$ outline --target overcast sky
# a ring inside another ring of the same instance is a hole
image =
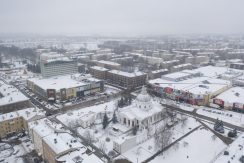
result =
[[[29,33],[52,34],[118,34],[125,35],[162,34],[217,33],[244,33],[244,0],[0,0],[0,33]]]

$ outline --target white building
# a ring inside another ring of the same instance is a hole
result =
[[[125,136],[127,137],[121,136],[123,137],[120,137],[117,139],[113,141],[113,149],[118,152],[121,153],[123,153],[136,146],[137,144],[137,137],[135,136]]]
[[[119,111],[119,119],[120,123],[127,126],[127,127],[131,127],[138,126],[140,130],[141,129],[144,129],[151,125],[152,124],[159,121],[164,117],[164,113],[165,111],[162,106],[158,103],[152,100],[150,96],[148,94],[145,87],[143,87],[141,92],[137,97],[135,101],[130,106],[123,108]]]

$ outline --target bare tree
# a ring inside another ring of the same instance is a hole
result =
[[[100,141],[99,146],[99,150],[100,148],[101,152],[105,154],[105,153],[107,149],[106,145],[104,141]]]
[[[95,142],[95,139],[93,134],[88,130],[86,132],[85,130],[84,136],[86,140],[88,143],[89,144],[91,144]]]
[[[155,145],[156,149],[161,150],[162,150],[171,143],[172,132],[166,125],[162,125],[161,127],[157,129],[154,135],[155,143]]]

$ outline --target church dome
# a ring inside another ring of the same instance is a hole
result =
[[[151,99],[146,90],[146,86],[145,88],[143,85],[141,93],[137,96],[136,100],[140,102],[149,102]]]
[[[136,106],[140,109],[146,111],[150,110],[152,108],[151,99],[151,98],[147,92],[145,87],[143,85],[141,93],[137,96],[136,101]]]

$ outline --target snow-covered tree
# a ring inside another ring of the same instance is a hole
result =
[[[112,119],[112,121],[114,124],[118,122],[117,116],[115,112],[116,111],[114,111]]]
[[[103,126],[103,130],[104,129],[108,126],[109,122],[108,115],[107,117],[106,111],[103,118],[103,124],[102,122]]]
[[[157,129],[154,135],[155,145],[155,146],[158,150],[162,150],[171,143],[172,131],[165,125],[166,126],[162,125],[161,127]]]
[[[85,130],[84,136],[86,140],[88,143],[89,144],[93,144],[91,143],[95,142],[95,138],[93,134],[88,130],[86,132]]]

